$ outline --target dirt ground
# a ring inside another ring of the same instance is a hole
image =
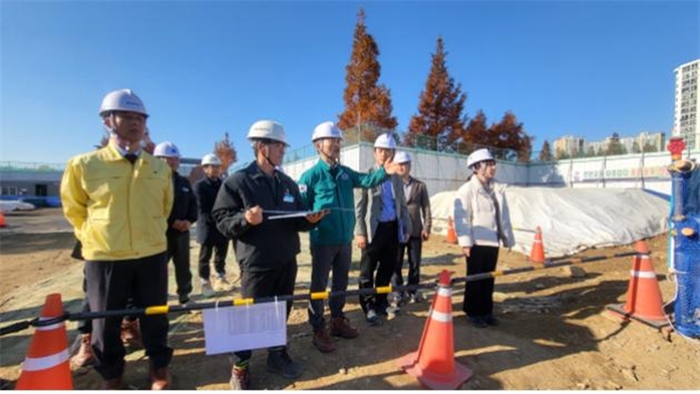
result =
[[[624,322],[608,313],[605,305],[624,303],[630,273],[631,257],[581,264],[586,275],[578,277],[567,268],[553,268],[500,277],[496,283],[496,312],[501,321],[501,326],[479,329],[469,326],[461,310],[463,285],[455,286],[453,300],[456,361],[473,370],[473,376],[462,389],[511,389],[524,390],[547,389],[649,389],[700,389],[700,344],[686,339],[673,332],[662,332],[637,322]],[[397,367],[397,360],[418,348],[430,303],[408,304],[398,316],[379,327],[368,327],[364,321],[357,299],[349,298],[346,308],[349,318],[360,331],[360,337],[352,340],[338,339],[338,349],[332,354],[322,354],[312,346],[305,302],[295,303],[288,326],[288,343],[291,356],[305,365],[305,374],[295,382],[265,372],[265,351],[255,351],[251,365],[253,389],[422,389],[415,378]],[[8,227],[0,230],[0,327],[38,316],[46,295],[59,292],[68,311],[78,312],[82,296],[82,264],[71,259],[72,235],[58,208],[6,214]],[[170,345],[176,350],[170,369],[177,389],[229,389],[230,365],[227,355],[205,356],[201,313],[171,315]],[[432,282],[442,269],[453,271],[456,278],[465,276],[465,265],[457,246],[446,243],[444,236],[433,236],[424,246],[422,281]],[[10,381],[8,388],[17,380],[33,329],[0,337],[0,378]],[[664,302],[673,298],[675,284],[667,278],[666,236],[659,236],[648,241]],[[133,351],[127,356],[126,383],[135,388],[146,389],[148,361],[143,351]],[[310,264],[307,237],[302,236],[302,252],[299,257],[298,293],[308,292]],[[84,368],[73,371],[76,389],[98,389],[101,379],[93,370]],[[505,270],[529,265],[524,256],[502,250],[498,268]],[[630,246],[587,251],[576,257],[609,255],[632,250]],[[354,250],[350,289],[357,288],[359,252]],[[239,278],[234,256],[229,255],[227,268],[232,282]],[[69,341],[72,345],[77,335],[74,322],[67,322]],[[192,241],[192,273],[196,275],[197,244]],[[240,296],[235,292],[216,295],[221,301]],[[176,302],[171,266],[170,303]]]

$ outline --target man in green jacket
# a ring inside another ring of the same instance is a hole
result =
[[[312,141],[319,155],[318,163],[301,175],[299,182],[301,195],[308,208],[314,211],[329,209],[330,213],[310,233],[312,264],[311,292],[326,292],[331,269],[333,278],[331,288],[333,292],[347,290],[348,276],[351,263],[353,232],[355,225],[353,188],[369,188],[379,185],[386,179],[387,175],[397,173],[398,164],[390,163],[371,174],[359,173],[339,163],[342,132],[331,122],[325,122],[318,125],[313,132]],[[351,326],[343,311],[346,300],[344,296],[329,298],[331,318],[329,331],[324,318],[324,300],[311,300],[309,304],[309,321],[314,331],[312,343],[322,352],[332,352],[337,348],[331,336],[354,338],[358,336],[357,330]]]

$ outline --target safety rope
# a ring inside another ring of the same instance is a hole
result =
[[[285,295],[267,297],[234,299],[227,302],[216,301],[199,303],[191,305],[161,305],[138,308],[92,312],[65,313],[60,316],[48,319],[42,319],[36,318],[11,324],[0,328],[0,336],[25,330],[31,326],[36,327],[48,326],[66,321],[75,321],[128,316],[148,316],[172,313],[177,314],[193,311],[217,308],[223,306],[242,306],[279,301],[323,300],[341,296],[361,296],[380,294],[388,294],[395,291],[413,291],[421,289],[431,289],[437,287],[437,278],[435,282],[412,285],[394,286],[386,286],[353,290],[313,292],[303,294]],[[586,263],[610,259],[641,255],[637,252],[624,252],[613,254],[565,259],[548,259],[542,264],[537,265],[470,275],[464,277],[451,279],[451,284],[470,282],[533,271]]]

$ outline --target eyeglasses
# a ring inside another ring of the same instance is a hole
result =
[[[496,166],[496,161],[494,160],[488,160],[484,161],[484,163],[486,166]]]

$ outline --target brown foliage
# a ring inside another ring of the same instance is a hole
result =
[[[412,117],[405,139],[407,145],[433,149],[449,150],[454,142],[462,139],[465,131],[465,121],[462,114],[467,96],[461,89],[461,84],[455,84],[454,79],[450,76],[445,63],[447,52],[445,52],[442,38],[438,37],[436,45],[436,51],[432,56],[432,64],[424,90],[422,91],[417,114]],[[420,138],[424,136],[429,138]]]
[[[214,147],[214,154],[221,160],[222,164],[222,172],[225,173],[230,165],[234,164],[237,160],[237,155],[236,151],[231,142],[229,138],[228,132],[225,132],[222,141],[215,142]]]
[[[378,82],[381,72],[381,67],[378,61],[379,49],[372,36],[366,31],[364,10],[360,8],[353,38],[353,47],[350,61],[346,67],[346,87],[344,93],[345,111],[339,115],[338,126],[341,130],[345,130],[346,141],[350,143],[356,142],[358,134],[361,140],[372,141],[376,138],[376,129],[395,129],[398,123],[396,119],[392,114],[393,108],[390,95],[390,90]],[[361,127],[368,124],[373,127]]]
[[[468,124],[463,139],[472,150],[481,147],[495,148],[493,153],[497,158],[511,160],[516,159],[522,162],[529,161],[532,148],[533,137],[527,135],[524,129],[523,124],[518,122],[516,116],[510,111],[506,112],[502,119],[499,123],[495,123],[487,127],[486,117],[481,109],[477,114]]]
[[[469,145],[478,146],[488,146],[490,141],[486,115],[484,114],[483,110],[479,110],[474,118],[470,120],[463,135],[463,141]]]
[[[530,155],[532,138],[524,132],[523,124],[518,122],[516,117],[512,112],[507,111],[500,122],[491,126],[489,132],[489,145],[496,148],[500,148],[501,151],[494,152],[497,157],[503,159],[514,159],[513,154],[517,155],[518,161],[528,161]],[[510,150],[516,152],[508,152]]]
[[[543,143],[539,156],[539,161],[551,161],[553,160],[553,156],[551,151],[551,147],[548,141],[546,139]]]

